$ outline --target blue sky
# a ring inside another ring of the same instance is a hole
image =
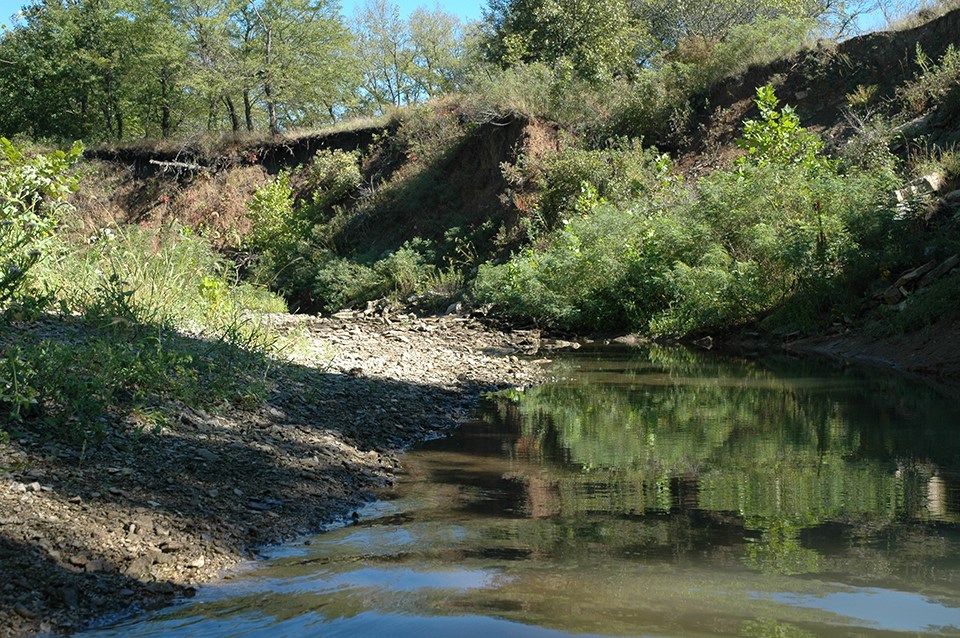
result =
[[[437,2],[433,0],[393,0],[401,9],[405,16],[421,5],[430,8],[438,5],[448,12],[456,14],[465,20],[475,20],[481,17],[482,9],[485,4],[485,0],[459,0],[451,2]],[[30,0],[0,0],[0,22],[7,23],[11,15],[17,13],[23,4],[28,4]],[[352,15],[354,6],[363,2],[363,0],[340,0],[344,15],[348,16]]]

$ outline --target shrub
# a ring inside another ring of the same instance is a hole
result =
[[[42,254],[49,246],[60,218],[70,207],[65,198],[76,188],[77,179],[69,167],[78,160],[82,153],[82,147],[78,142],[67,152],[59,151],[27,157],[7,139],[0,137],[0,304],[6,302],[19,292],[26,280],[27,272],[40,261]]]
[[[251,221],[251,230],[245,239],[245,243],[248,247],[263,251],[272,249],[282,251],[291,243],[302,237],[306,230],[306,226],[298,215],[294,214],[294,195],[288,174],[282,171],[275,180],[257,188],[248,204],[248,216]]]
[[[591,197],[621,206],[642,195],[653,194],[676,178],[672,174],[672,165],[668,156],[658,154],[656,149],[644,149],[640,140],[619,139],[612,142],[603,150],[566,149],[544,160],[541,169],[541,212],[547,227],[551,228],[566,216],[589,211]]]
[[[314,207],[320,210],[326,210],[343,200],[361,184],[362,178],[359,165],[360,155],[359,151],[343,151],[339,149],[330,150],[322,149],[317,152],[312,161],[304,170],[302,175],[305,188],[310,194],[310,200]]]
[[[913,116],[921,115],[935,106],[946,104],[955,108],[960,97],[960,53],[953,44],[949,45],[945,53],[938,63],[933,63],[917,42],[916,51],[916,61],[920,71],[913,81],[907,83],[899,89],[898,93],[906,112]]]
[[[501,313],[549,326],[578,330],[625,328],[680,335],[723,329],[755,320],[779,308],[778,325],[828,320],[852,295],[842,287],[857,288],[895,259],[889,254],[895,225],[890,199],[893,183],[888,172],[873,173],[853,169],[841,174],[841,164],[821,156],[822,143],[801,127],[791,109],[778,110],[773,90],[761,88],[757,93],[763,119],[747,123],[743,145],[752,151],[731,170],[719,171],[698,181],[694,197],[684,197],[676,182],[659,176],[655,154],[645,175],[654,177],[640,196],[625,196],[626,203],[602,202],[597,190],[584,187],[575,203],[563,197],[566,218],[539,250],[527,249],[504,265],[482,265],[474,288],[478,300],[494,303]],[[578,168],[568,173],[577,176],[593,168],[610,166],[590,154],[569,154],[560,160],[560,166]]]

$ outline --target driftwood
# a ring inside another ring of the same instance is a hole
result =
[[[196,171],[205,171],[210,170],[209,167],[185,162],[173,161],[162,161],[150,158],[149,163],[160,167],[164,170],[174,170],[179,171],[183,170]]]

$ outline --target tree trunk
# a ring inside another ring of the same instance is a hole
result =
[[[122,142],[124,134],[124,120],[122,111],[119,106],[115,104],[114,109],[116,113],[117,133],[117,140]]]
[[[279,132],[277,117],[275,100],[274,100],[270,66],[271,64],[272,40],[272,29],[267,27],[266,31],[265,54],[265,68],[264,73],[265,81],[263,87],[268,109],[269,126],[271,135],[277,135]]]
[[[247,130],[251,132],[254,130],[252,115],[252,104],[249,89],[244,89],[243,92],[244,110],[245,122]]]
[[[161,137],[165,139],[169,138],[171,131],[171,109],[169,101],[169,90],[168,83],[165,78],[160,80],[161,96]]]
[[[216,115],[216,100],[212,98],[208,98],[208,121],[207,128],[209,132],[213,132],[215,123]]]
[[[232,131],[235,133],[239,132],[240,128],[240,123],[238,114],[234,103],[231,97],[224,95],[223,100],[227,108],[231,123]]]

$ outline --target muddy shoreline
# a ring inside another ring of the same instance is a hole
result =
[[[172,407],[164,429],[136,437],[113,435],[79,461],[75,452],[27,434],[0,448],[0,527],[0,637],[74,632],[106,617],[165,604],[255,555],[256,549],[324,529],[324,525],[350,517],[378,488],[391,484],[399,466],[398,453],[415,442],[442,434],[465,418],[483,391],[540,383],[543,369],[534,354],[545,344],[537,331],[507,333],[490,330],[468,317],[419,318],[413,315],[345,312],[329,318],[283,315],[269,318],[280,331],[296,335],[299,345],[290,355],[296,370],[280,379],[266,404],[253,409],[234,408],[213,413]]]

